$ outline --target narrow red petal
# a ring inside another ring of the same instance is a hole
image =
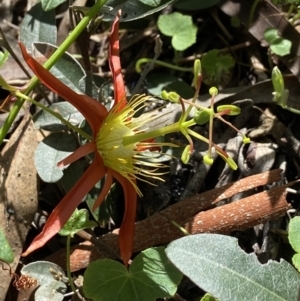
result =
[[[70,164],[87,155],[93,152],[93,151],[97,151],[96,145],[95,142],[91,142],[87,143],[77,149],[71,154],[64,159],[57,163],[58,168],[59,167],[63,167]]]
[[[137,193],[135,189],[128,179],[127,179],[116,172],[112,170],[113,177],[122,185],[124,191],[125,205],[125,210],[123,220],[120,228],[119,235],[119,243],[120,253],[125,266],[127,266],[130,259],[132,255],[135,224],[137,204]]]
[[[109,169],[107,172],[107,173],[104,186],[103,187],[100,194],[99,195],[95,203],[94,204],[92,209],[93,211],[100,206],[105,198],[105,197],[108,193],[111,187],[113,180],[112,174],[111,173]]]
[[[80,95],[76,93],[60,81],[47,70],[32,57],[27,53],[26,48],[22,43],[19,43],[24,59],[28,65],[39,79],[42,83],[55,93],[75,106],[83,115],[85,117],[92,128],[95,135],[100,127],[104,119],[108,113],[106,108],[100,103],[86,95]]]
[[[119,22],[121,14],[121,10],[119,10],[115,19],[113,23],[109,43],[110,43],[109,64],[113,76],[114,90],[114,95],[115,105],[120,104],[118,110],[122,110],[126,104],[126,97],[125,86],[123,76],[121,72],[121,66],[119,48]]]
[[[76,184],[63,199],[55,208],[49,217],[42,231],[33,241],[29,247],[21,256],[26,256],[30,253],[41,247],[55,235],[64,225],[68,220],[76,208],[80,203],[84,197],[106,173],[101,156],[96,154],[95,159]]]

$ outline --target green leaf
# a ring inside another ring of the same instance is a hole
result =
[[[81,177],[88,166],[88,164],[87,160],[78,160],[73,163],[69,165],[66,169],[63,170],[63,177],[61,178],[59,183],[60,183],[66,195],[68,193]]]
[[[122,191],[118,183],[114,183],[100,206],[94,210],[92,210],[93,206],[99,195],[105,182],[105,179],[103,179],[95,185],[95,186],[88,194],[86,200],[88,207],[94,218],[99,224],[101,227],[105,227],[111,220],[115,221],[115,214],[118,210],[117,208],[118,200],[122,199]]]
[[[35,153],[34,159],[36,168],[39,175],[44,182],[52,183],[56,182],[62,178],[64,169],[57,167],[57,163],[66,157],[73,152],[76,148],[76,142],[74,138],[71,134],[56,132],[58,133],[53,133],[46,137],[38,146]]]
[[[235,63],[235,62],[232,56],[228,54],[224,54],[220,53],[220,51],[216,49],[213,49],[203,56],[201,60],[202,68],[202,69],[204,73],[204,79],[203,77],[204,82],[208,85],[214,85],[218,86],[220,79],[230,73],[230,69],[234,67]]]
[[[25,45],[27,49],[31,49],[33,43],[38,42],[43,42],[52,44],[56,44],[57,34],[55,14],[55,11],[53,10],[46,12],[42,9],[41,3],[37,3],[26,13],[24,18],[21,23],[20,30],[20,38],[21,42]]]
[[[220,0],[179,0],[177,1],[176,1],[174,5],[178,10],[195,11],[208,8],[213,6],[222,1]]]
[[[300,277],[296,270],[288,263],[284,259],[279,262],[269,260],[267,264],[261,265],[254,254],[247,254],[241,250],[237,243],[237,239],[232,237],[215,234],[201,234],[195,235],[187,236],[170,243],[166,250],[167,257],[188,277],[201,288],[222,301],[252,301],[256,300],[265,301],[281,301],[285,300],[290,301],[296,301],[298,296],[298,292]]]
[[[41,2],[43,10],[48,11],[49,11],[55,8],[61,4],[67,1],[68,0],[41,0]]]
[[[291,46],[292,46],[292,42],[286,39],[280,38],[274,43],[275,44],[270,45],[272,52],[279,56],[284,56],[290,54]]]
[[[208,75],[212,77],[216,76],[217,73],[221,71],[227,71],[234,66],[235,62],[231,55],[225,54],[220,53],[218,49],[213,49],[205,54],[202,58],[201,61],[202,67]]]
[[[300,216],[296,216],[290,220],[288,230],[288,238],[289,242],[294,250],[296,251],[294,252],[300,253]]]
[[[182,15],[181,13],[176,12],[168,15],[160,15],[157,24],[159,29],[164,35],[172,37],[172,45],[175,50],[182,51],[186,49],[192,45],[196,42],[197,27],[193,23],[191,16],[186,15]]]
[[[296,216],[290,220],[288,232],[288,239],[290,244],[297,254],[295,254],[292,258],[292,262],[299,272],[300,270],[300,224],[300,216]]]
[[[159,72],[161,73],[152,73],[148,75],[145,81],[145,85],[148,90],[149,93],[156,96],[160,97],[163,90],[165,90],[168,92],[175,92],[184,98],[192,98],[194,94],[194,89],[189,85],[183,81],[174,76],[167,73]]]
[[[157,247],[148,249],[140,253],[133,261],[128,271],[121,263],[108,259],[98,260],[90,264],[84,274],[84,280],[83,289],[85,296],[95,301],[112,300],[125,301],[129,300],[142,301],[153,301],[159,298],[170,297],[174,295],[177,289],[177,287],[183,275],[173,266],[167,258],[163,247]]]
[[[290,54],[291,46],[292,46],[292,42],[279,36],[277,29],[273,28],[269,28],[265,30],[264,35],[265,40],[270,44],[270,47],[271,49],[276,55],[283,56]]]
[[[71,216],[67,222],[59,232],[59,234],[63,236],[68,236],[69,234],[72,238],[78,231],[88,228],[91,228],[97,226],[97,223],[89,220],[89,214],[87,210],[85,209],[80,209],[82,210],[75,209],[74,213]]]
[[[0,231],[0,260],[2,260],[8,263],[12,263],[14,260],[14,255],[9,243],[7,240],[5,235],[1,228]]]
[[[71,89],[75,91],[75,92],[79,94],[83,94],[79,87],[79,82],[86,74],[84,70],[77,60],[72,57],[69,53],[65,52],[63,55],[55,64],[50,70],[53,75],[60,80]],[[39,56],[40,60],[44,61],[50,57],[51,55],[58,47],[49,43],[34,43],[34,50],[35,56]]]
[[[293,255],[292,260],[293,263],[296,268],[297,268],[298,272],[300,272],[300,254],[296,253],[298,254]]]
[[[34,123],[36,129],[42,129],[50,131],[57,131],[66,129],[66,125],[61,122],[61,121],[51,114],[43,110],[34,115]],[[53,111],[60,114],[63,118],[67,120],[71,123],[76,125],[80,123],[84,118],[83,116],[74,106],[67,102],[59,102],[50,105],[49,108]]]
[[[43,301],[60,301],[64,299],[64,295],[67,290],[67,285],[63,282],[62,278],[66,277],[64,272],[62,268],[55,264],[51,262],[43,261],[36,261],[23,267],[21,271],[21,275],[29,275],[37,280],[39,286],[35,292],[34,296],[34,300]]]
[[[163,9],[170,4],[176,0],[141,0],[143,1],[137,0],[109,0],[104,4],[113,8],[113,10],[103,16],[103,21],[113,21],[116,15],[118,10],[121,9],[122,11],[122,15],[120,19],[121,22],[131,21],[145,17],[155,13]]]

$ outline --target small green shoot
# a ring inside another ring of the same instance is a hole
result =
[[[171,42],[174,49],[178,51],[183,51],[194,44],[196,41],[197,27],[193,23],[191,16],[184,15],[176,12],[168,15],[160,15],[158,19],[158,23],[157,24],[159,29],[164,35],[172,37],[172,41]]]
[[[284,56],[290,54],[292,43],[290,40],[285,39],[280,36],[279,35],[277,29],[273,28],[269,28],[265,30],[264,35],[265,40],[269,43],[271,51],[277,55],[280,56]]]
[[[289,96],[289,91],[290,90],[286,89],[285,90],[284,79],[280,71],[277,66],[273,68],[272,73],[272,82],[274,90],[273,95],[273,101],[274,101],[280,106],[284,109],[286,109],[294,113],[299,114],[300,114],[300,111],[292,107],[287,105],[288,100]]]
[[[72,237],[78,232],[81,230],[97,226],[97,223],[89,220],[89,214],[87,210],[86,209],[82,209],[80,210],[76,209],[68,221],[64,226],[59,232],[59,234],[63,236],[67,236],[69,235]]]

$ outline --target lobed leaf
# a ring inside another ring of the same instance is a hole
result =
[[[196,42],[197,27],[193,23],[191,16],[181,14],[181,13],[176,12],[168,15],[160,15],[158,19],[157,26],[158,24],[159,29],[164,35],[172,37],[172,45],[175,50],[182,51],[186,49],[192,45]]]
[[[159,298],[170,297],[174,295],[177,289],[177,287],[183,275],[172,265],[166,256],[165,251],[163,247],[157,247],[148,249],[140,253],[133,261],[128,271],[125,266],[118,262],[110,259],[97,260],[89,265],[84,275],[84,283],[83,288],[85,295],[95,301],[106,300],[125,301],[130,300],[135,301],[139,300],[144,301],[153,301]]]
[[[264,301],[281,301],[285,300],[290,301],[296,301],[298,297],[298,290],[300,277],[296,270],[288,263],[284,259],[279,262],[269,260],[267,264],[260,264],[254,253],[247,254],[239,248],[236,238],[217,234],[199,234],[181,238],[169,244],[166,250],[167,256],[175,265],[180,270],[196,284],[203,289],[222,301],[253,301],[257,300]]]

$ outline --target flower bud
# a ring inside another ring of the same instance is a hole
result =
[[[209,94],[212,96],[214,96],[218,95],[218,89],[215,87],[211,87],[209,90]]]
[[[199,74],[200,76],[202,72],[201,61],[198,59],[197,58],[194,62],[194,78],[193,83],[194,81],[194,86],[197,87],[198,85],[198,80]]]
[[[217,107],[217,112],[219,113],[227,110],[231,110],[226,115],[232,116],[240,114],[241,110],[240,108],[234,105],[221,105]]]
[[[208,122],[210,118],[211,114],[213,114],[213,111],[210,109],[204,108],[206,109],[197,110],[195,114],[193,120],[194,118],[195,123],[202,125]]]
[[[178,94],[175,92],[174,91],[168,92],[164,90],[163,90],[161,94],[161,97],[165,100],[167,100],[174,103],[180,103],[180,98],[179,94]]]
[[[185,164],[187,164],[189,161],[191,153],[190,150],[190,145],[187,145],[182,153],[181,158],[182,162]]]
[[[272,81],[273,87],[275,91],[276,92],[280,94],[283,92],[284,88],[284,82],[283,77],[281,72],[277,66],[275,66],[272,71]]]
[[[207,154],[205,154],[203,158],[203,160],[206,164],[211,165],[213,164],[214,160]]]

